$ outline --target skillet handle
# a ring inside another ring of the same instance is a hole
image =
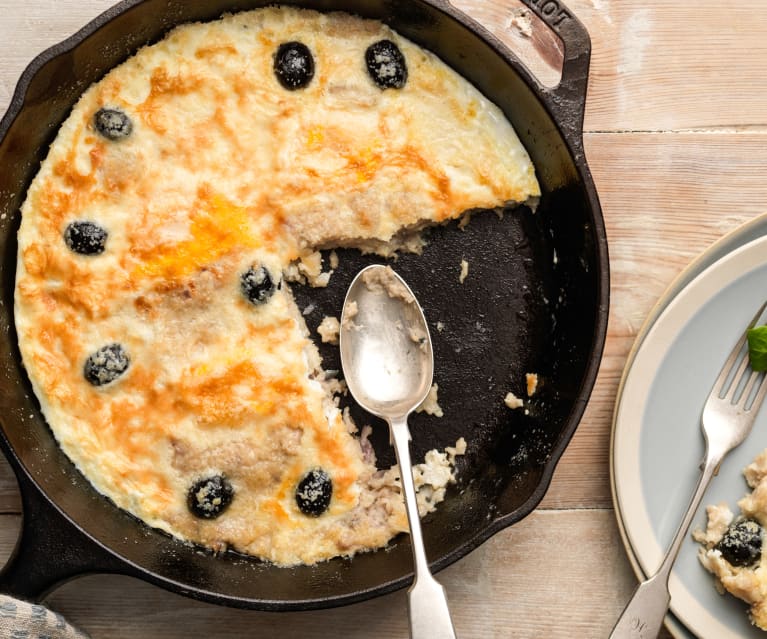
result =
[[[564,56],[560,83],[556,87],[541,87],[548,106],[559,123],[567,141],[578,149],[582,149],[583,141],[582,136],[591,52],[591,39],[585,27],[564,4],[561,0],[521,0],[525,5],[545,22],[549,28],[559,36],[564,46]]]
[[[125,566],[113,555],[87,536],[66,518],[37,488],[22,472],[16,472],[22,499],[23,512],[21,531],[14,550],[0,574],[0,592],[23,599],[39,601],[58,585],[75,577],[94,572],[126,573]]]

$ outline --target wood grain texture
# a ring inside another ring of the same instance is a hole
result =
[[[631,1],[605,0],[571,0],[565,4],[582,21],[591,35],[593,52],[585,126],[586,131],[656,131],[698,129],[715,130],[767,129],[767,109],[762,98],[765,70],[761,61],[767,58],[767,5],[754,2],[723,2],[719,0],[698,0],[693,4],[663,0]],[[63,39],[114,3],[109,0],[29,0],[22,4],[2,0],[2,32],[5,36],[0,52],[0,109],[6,108],[17,79],[28,62],[43,49]],[[510,23],[520,4],[518,0],[453,0],[454,5],[470,14],[511,47],[522,40]],[[530,66],[545,68],[539,61]]]
[[[692,259],[723,235],[767,210],[762,177],[767,171],[767,135],[757,132],[731,133],[701,133],[593,133],[585,135],[586,151],[604,211],[610,254],[611,280],[611,303],[607,341],[598,379],[584,418],[560,463],[542,506],[550,508],[611,507],[608,460],[612,413],[616,394],[626,357],[649,311],[668,286]]]
[[[564,3],[586,27],[592,39],[592,65],[585,125],[587,131],[726,129],[767,128],[767,109],[761,95],[765,84],[763,61],[767,52],[767,4],[756,2],[723,2],[719,0],[697,0],[693,3],[662,0],[570,0]],[[452,4],[474,16],[511,47],[519,39],[509,23],[513,12],[520,6],[518,0],[453,0]]]
[[[440,579],[448,591],[457,632],[463,638],[488,638],[568,639],[606,636],[634,586],[610,512],[585,510],[562,513],[537,512],[515,527],[502,532],[459,563],[441,572]],[[57,589],[45,603],[99,639],[187,639],[191,637],[214,637],[218,639],[253,637],[380,639],[407,638],[406,605],[404,592],[340,609],[292,614],[265,613],[228,609],[183,598],[130,578],[103,575],[80,578]],[[13,541],[12,529],[19,524],[16,516],[0,516],[0,561],[9,554]]]

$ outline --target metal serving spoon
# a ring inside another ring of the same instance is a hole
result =
[[[389,423],[391,441],[395,447],[409,524],[414,563],[414,582],[407,594],[411,639],[456,639],[448,607],[444,588],[432,577],[424,549],[409,450],[410,435],[407,423],[407,416],[424,401],[432,385],[433,371],[433,352],[428,328],[422,311],[409,287],[391,268],[373,264],[359,272],[351,284],[346,296],[341,317],[340,351],[345,380],[354,398],[361,407]]]

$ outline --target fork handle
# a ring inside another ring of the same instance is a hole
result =
[[[670,596],[668,583],[671,569],[697,509],[712,478],[716,473],[723,456],[722,454],[711,454],[707,451],[701,474],[695,491],[686,512],[656,573],[638,586],[618,620],[609,639],[655,639],[661,628],[670,603]]]

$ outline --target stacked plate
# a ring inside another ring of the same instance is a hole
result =
[[[655,572],[687,506],[698,481],[704,445],[700,422],[703,404],[726,357],[757,309],[767,298],[767,214],[744,225],[709,248],[679,276],[651,312],[639,334],[625,367],[614,414],[611,449],[611,481],[617,518],[628,555],[640,580]],[[670,579],[671,609],[666,625],[677,638],[724,639],[763,638],[765,633],[749,623],[746,604],[728,594],[718,594],[713,577],[702,566],[697,557],[699,546],[689,534],[682,546]],[[749,437],[723,461],[719,474],[713,479],[690,529],[706,527],[705,505],[726,502],[737,515],[737,501],[749,490],[741,472],[767,445],[767,409],[763,408]]]

